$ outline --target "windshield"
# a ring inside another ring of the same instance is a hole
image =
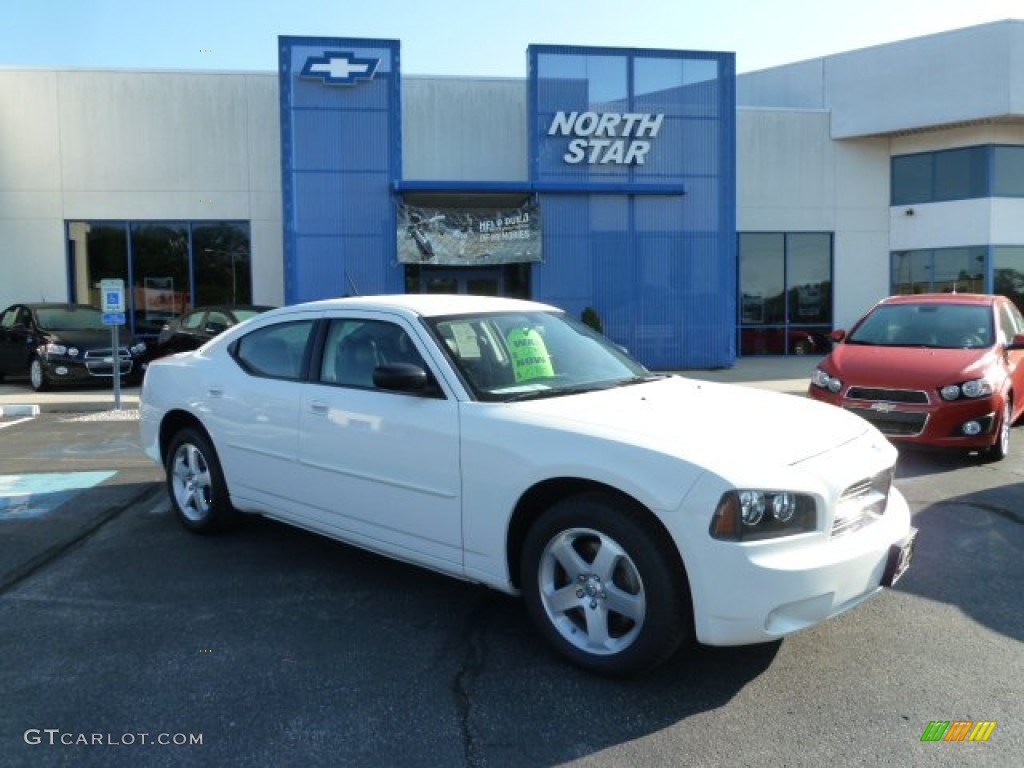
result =
[[[475,395],[481,400],[505,401],[570,394],[622,385],[651,378],[649,371],[622,351],[606,338],[580,322],[561,313],[547,312],[506,312],[428,319],[428,325]]]
[[[923,303],[881,305],[874,309],[848,337],[847,343],[886,346],[903,346],[937,348],[984,348],[994,344],[993,313],[988,305]]]
[[[109,330],[110,326],[104,325],[102,321],[102,314],[99,310],[92,307],[44,307],[35,310],[38,324],[40,328],[53,331],[82,330]]]

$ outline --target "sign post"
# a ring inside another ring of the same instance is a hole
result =
[[[119,279],[102,279],[100,283],[102,320],[104,324],[111,326],[111,359],[113,370],[115,409],[121,411],[121,384],[119,342],[119,326],[125,324],[124,280]]]

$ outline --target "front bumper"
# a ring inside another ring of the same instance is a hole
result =
[[[709,547],[692,548],[687,565],[690,576],[697,639],[704,644],[727,646],[771,641],[817,624],[853,608],[881,590],[896,546],[905,541],[912,532],[910,510],[903,496],[894,488],[884,515],[855,531],[839,536],[823,531],[758,542],[711,541]]]
[[[78,383],[111,381],[116,371],[114,358],[108,355],[86,358],[79,356],[74,358],[58,356],[48,356],[41,361],[48,380],[53,384],[70,383]],[[121,378],[126,379],[133,375],[138,375],[141,370],[138,359],[121,356],[119,363]]]
[[[812,398],[841,407],[864,418],[894,443],[924,445],[942,448],[977,449],[989,447],[998,439],[999,418],[1003,405],[1002,395],[995,395],[974,399],[964,399],[950,402],[942,401],[926,405],[919,405],[850,399],[826,391],[812,385],[807,392]],[[974,436],[963,433],[963,424],[974,421],[981,426],[980,432]]]

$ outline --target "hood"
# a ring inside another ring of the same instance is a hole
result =
[[[831,372],[847,385],[854,384],[862,386],[932,390],[953,383],[973,378],[980,378],[995,359],[996,353],[993,349],[941,349],[860,345],[844,343],[836,347],[826,359]]]
[[[46,330],[40,336],[47,341],[58,343],[68,346],[74,346],[82,349],[111,348],[112,335],[110,330],[102,329],[95,330]],[[130,346],[136,343],[135,337],[125,328],[119,328],[118,335],[118,342],[120,346]]]
[[[763,465],[768,458],[787,466],[818,455],[853,440],[872,428],[866,421],[837,407],[794,395],[776,393],[734,384],[717,384],[674,376],[657,381],[590,393],[510,404],[520,418],[531,417],[546,424],[611,439],[631,442],[707,465],[754,461]]]

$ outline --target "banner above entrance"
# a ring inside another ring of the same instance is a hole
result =
[[[540,208],[534,202],[517,208],[501,209],[458,208],[434,208],[400,205],[398,212],[397,250],[399,263],[463,266],[503,264],[540,261],[542,256],[542,238]]]

